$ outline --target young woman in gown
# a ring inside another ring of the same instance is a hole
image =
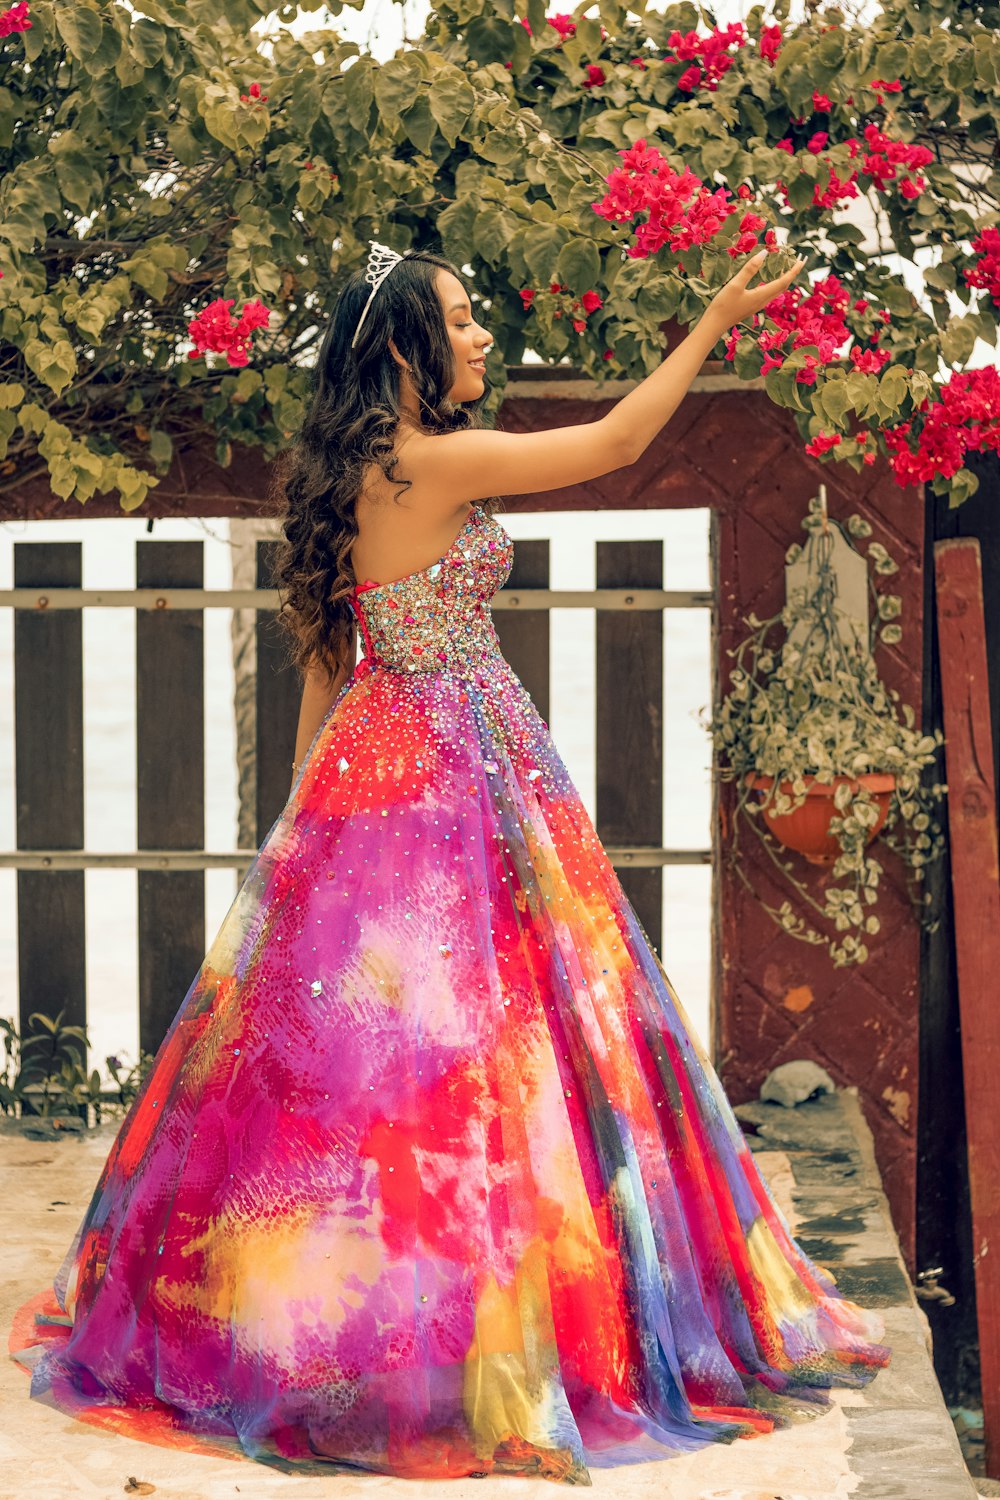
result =
[[[611,866],[545,724],[499,648],[489,602],[511,571],[513,543],[491,513],[498,494],[546,492],[632,464],[666,422],[718,340],[783,290],[803,266],[751,288],[762,258],[748,259],[664,363],[595,422],[523,435],[487,430],[481,417],[488,341],[457,268],[433,254],[396,255],[374,245],[368,269],[340,292],[318,360],[311,407],[283,475],[282,613],[304,681],[292,787],[182,1005],[113,1147],[53,1290],[25,1307],[16,1356],[32,1367],[32,1394],[68,1412],[174,1441],[229,1443],[268,1463],[316,1462],[414,1477],[528,1473],[588,1485],[592,1466],[637,1462],[760,1433],[822,1411],[830,1386],[861,1386],[889,1359],[879,1315],[853,1304],[797,1244],[758,1171],[718,1080]]]

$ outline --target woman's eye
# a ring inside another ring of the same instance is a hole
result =
[[[454,325],[458,328],[464,328],[472,325],[470,323],[461,323],[461,324]]]

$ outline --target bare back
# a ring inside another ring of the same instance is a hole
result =
[[[355,505],[359,534],[350,552],[356,581],[391,582],[428,567],[448,551],[473,508],[469,502],[445,495],[418,480],[403,458],[403,448],[412,449],[433,439],[413,433],[395,441],[394,451],[399,457],[392,483],[388,481],[378,463],[366,464],[362,488]],[[412,485],[400,493],[399,482],[410,478]]]

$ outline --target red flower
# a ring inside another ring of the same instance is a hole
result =
[[[994,226],[988,226],[971,241],[971,250],[980,257],[975,264],[964,268],[963,275],[968,286],[982,289],[988,292],[993,302],[1000,307],[1000,231]]]
[[[575,319],[574,318],[573,323],[574,330],[579,333],[583,333],[585,330],[587,325],[585,320]]]
[[[850,351],[850,357],[855,367],[863,373],[878,373],[891,359],[890,351],[877,348],[862,351],[859,346],[854,346]]]
[[[584,311],[588,314],[595,311],[603,305],[602,300],[598,294],[593,290],[589,290],[583,294],[581,300]]]
[[[0,39],[16,32],[23,32],[32,28],[33,23],[28,18],[29,5],[25,0],[20,3],[12,5],[7,11],[0,14]]]
[[[582,87],[589,88],[603,85],[606,80],[603,69],[599,65],[593,64],[586,65],[587,79],[582,83]]]
[[[724,28],[715,27],[708,36],[701,36],[694,30],[682,35],[677,29],[669,35],[667,45],[671,50],[664,53],[664,62],[693,63],[678,78],[677,85],[680,90],[691,92],[703,82],[706,89],[712,91],[717,89],[719,80],[730,68],[733,60],[726,50],[731,45],[744,46],[746,39],[745,29],[742,22],[735,22]],[[700,57],[700,64],[694,60]]]
[[[782,39],[781,26],[775,25],[761,29],[759,48],[761,57],[773,66],[777,59]]]
[[[535,289],[529,288],[524,288],[519,292],[524,308],[527,310],[530,306],[536,294]]]
[[[626,251],[631,258],[642,258],[654,254],[666,243],[675,252],[707,241],[714,237],[731,214],[737,212],[736,204],[727,201],[727,189],[721,188],[710,191],[687,167],[679,176],[655,148],[648,148],[645,139],[639,139],[632,148],[619,151],[623,167],[614,169],[606,178],[609,190],[604,199],[591,205],[598,215],[612,222],[630,222],[639,215],[647,216],[636,230],[634,244]]]
[[[832,106],[829,97],[824,94],[814,91],[812,97],[813,106],[816,111],[830,113]]]
[[[891,464],[895,478],[901,486],[929,481],[937,477],[951,477],[962,467],[968,450],[1000,452],[1000,376],[994,366],[986,366],[956,373],[939,389],[934,404],[927,399],[920,403],[918,412],[927,413],[913,449],[909,443],[913,424],[909,420],[883,432],[886,444],[893,456]]]
[[[559,33],[562,40],[574,35],[576,30],[576,23],[568,13],[561,13],[554,16],[546,17],[547,23],[555,28]]]
[[[897,93],[901,91],[901,83],[899,79],[888,81],[880,79],[873,79],[867,87],[876,92],[877,102],[883,103],[883,93]]]
[[[848,178],[841,178],[833,167],[828,165],[828,179],[825,187],[821,188],[818,180],[813,184],[812,203],[813,207],[828,208],[836,207],[841,201],[859,196],[856,184],[857,172],[853,170]]]
[[[528,31],[529,35],[533,35],[532,29],[530,24],[528,20],[524,18],[519,18],[521,19],[521,23],[525,28]]]
[[[614,353],[613,348],[609,348],[604,351],[602,355],[602,359],[607,360],[613,357]]]
[[[818,457],[841,443],[841,434],[826,435],[821,433],[805,446],[805,452],[811,456]]]
[[[249,95],[241,93],[240,98],[242,102],[258,101],[262,103],[267,101],[269,96],[261,95],[259,83],[255,82],[250,85],[249,91]]]
[[[226,353],[229,366],[238,367],[248,364],[247,339],[256,328],[267,328],[271,312],[257,299],[247,302],[237,323],[233,324],[230,311],[234,299],[216,299],[188,323],[188,331],[196,346],[188,355],[189,359],[196,359],[208,352]]]

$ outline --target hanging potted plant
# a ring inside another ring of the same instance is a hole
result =
[[[853,559],[858,556],[826,514],[823,490],[802,523],[809,540],[788,550],[787,563],[798,566],[802,586],[790,587],[784,609],[768,620],[746,617],[750,632],[733,650],[729,689],[709,723],[721,779],[739,783],[730,853],[739,877],[753,890],[739,857],[740,826],[752,827],[779,873],[795,890],[798,903],[762,904],[776,923],[795,938],[826,946],[836,967],[867,960],[866,938],[880,931],[876,907],[882,866],[868,848],[877,835],[899,854],[907,867],[910,894],[924,915],[930,901],[922,886],[926,866],[943,852],[944,836],[935,812],[946,788],[932,773],[943,737],[940,730],[926,736],[915,727],[915,711],[882,683],[875,662],[876,642],[895,643],[901,639],[899,596],[877,593],[872,576],[894,574],[898,567],[881,543],[869,543],[863,581],[872,600],[871,627],[843,608],[832,548],[837,533]],[[817,898],[798,876],[788,850],[828,870],[831,878]],[[861,516],[851,515],[846,528],[853,538],[869,538],[872,529]]]

